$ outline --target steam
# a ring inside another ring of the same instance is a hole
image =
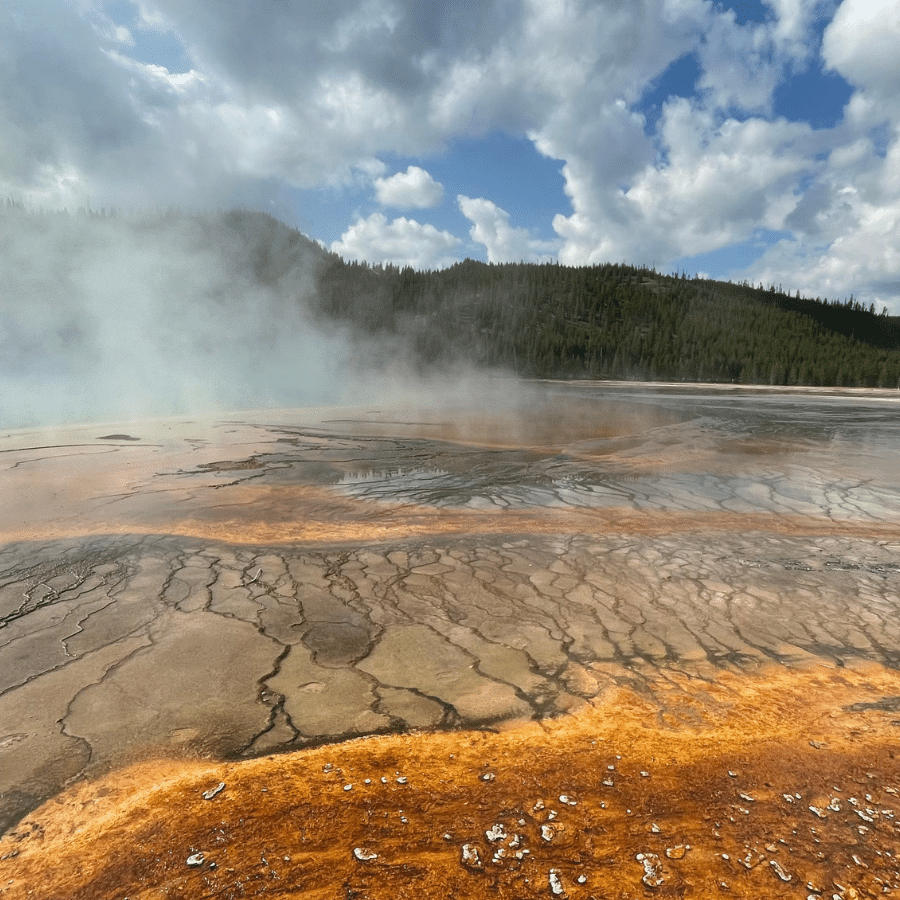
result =
[[[93,421],[117,421],[252,408],[336,403],[364,393],[365,378],[352,367],[353,344],[337,331],[327,333],[314,323],[309,304],[314,297],[318,260],[301,248],[295,252],[289,276],[268,284],[259,277],[259,257],[271,235],[250,235],[226,226],[223,218],[176,216],[126,220],[56,214],[39,216],[9,209],[0,213],[0,427],[9,428]]]

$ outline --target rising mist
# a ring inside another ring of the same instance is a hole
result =
[[[344,401],[363,389],[353,363],[354,349],[346,335],[314,325],[310,312],[320,258],[310,251],[309,241],[277,249],[290,268],[271,278],[260,261],[273,250],[270,218],[248,214],[220,216],[161,215],[135,218],[61,213],[36,215],[9,207],[0,214],[0,426],[10,428],[83,421],[125,420],[280,405],[294,406]],[[280,225],[282,235],[299,235]]]

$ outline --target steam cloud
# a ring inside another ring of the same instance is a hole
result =
[[[250,235],[226,226],[223,217],[162,216],[142,219],[94,218],[64,214],[36,215],[10,210],[0,213],[0,427],[12,428],[85,421],[110,421],[276,405],[294,406],[338,402],[361,390],[362,379],[350,377],[351,343],[338,332],[327,333],[313,323],[309,303],[314,296],[318,259],[298,248],[288,277],[269,284],[257,277],[260,257],[272,235]]]

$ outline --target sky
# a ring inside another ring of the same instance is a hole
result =
[[[858,300],[900,315],[900,0],[770,0],[766,3],[683,0],[337,0],[328,3],[299,0],[0,0],[0,194],[35,208],[204,209],[250,208],[267,211],[347,258],[435,269],[468,257],[492,262],[553,260],[576,266],[611,261],[782,287],[807,296]]]

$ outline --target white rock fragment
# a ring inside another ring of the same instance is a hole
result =
[[[856,864],[856,865],[865,868],[869,867],[863,862],[860,859],[855,853],[851,857]]]
[[[480,779],[486,782],[491,781],[495,779],[495,774],[490,772],[482,775]]]
[[[830,802],[827,808],[832,811],[837,812],[841,811],[841,806],[839,800],[836,798],[831,798]]]
[[[565,794],[561,794],[559,797],[560,802],[567,805],[573,806],[577,805],[577,801],[573,798]]]
[[[642,770],[640,773],[641,777],[645,777],[645,778],[650,776],[650,772]]]
[[[548,877],[550,888],[553,894],[559,896],[564,896],[564,888],[559,878],[560,870],[558,869],[551,869]]]
[[[729,770],[727,774],[728,774],[729,777],[735,778],[737,777],[737,773],[733,771]]]
[[[405,784],[408,782],[408,778],[405,776],[401,776],[395,779],[398,784]]]
[[[641,880],[647,887],[658,887],[663,884],[662,869],[660,860],[657,854],[651,853],[638,853],[635,858],[643,864],[644,874]]]
[[[342,789],[346,792],[348,792],[352,790],[353,786],[352,784],[345,784]]]
[[[651,829],[650,829],[652,833],[657,834],[661,833],[661,830],[657,823],[651,823]]]
[[[493,825],[493,827],[485,832],[487,839],[492,842],[505,839],[507,837],[507,833],[504,828],[500,823]]]
[[[541,836],[544,841],[548,842],[552,841],[552,840],[555,835],[555,829],[550,825],[546,824],[541,826]]]
[[[442,836],[445,841],[449,841],[452,840],[452,836],[450,833],[446,833]]]
[[[387,777],[382,776],[380,780],[382,784],[387,784],[388,780]]]
[[[787,803],[793,803],[794,799],[793,795],[789,794],[783,794],[782,796]]]
[[[408,824],[408,818],[404,816],[400,816],[400,820],[402,824]]]
[[[205,854],[202,852],[198,852],[189,856],[186,861],[187,866],[192,867],[199,867],[205,862]]]
[[[770,860],[769,863],[773,870],[780,880],[787,882],[791,881],[793,876],[785,872],[776,860]]]
[[[328,763],[323,766],[323,772],[326,773],[330,773],[333,769],[333,764],[329,763]]]
[[[377,858],[377,853],[366,847],[356,847],[353,851],[355,858],[360,861],[370,861]]]
[[[555,810],[549,810],[548,813],[548,820],[552,820],[556,818],[558,814]]]
[[[371,779],[367,778],[364,780],[364,784],[369,785],[371,784]]]
[[[533,812],[537,812],[545,808],[544,800],[540,799],[533,805]]]
[[[739,795],[740,798],[747,802],[755,802],[755,797],[746,793],[741,792]]]
[[[607,768],[608,771],[615,771],[615,766],[613,765],[608,765]]]
[[[577,883],[581,884],[585,884],[587,881],[587,877],[583,874],[579,875],[577,879],[576,878]]]
[[[819,818],[822,819],[827,819],[827,813],[822,809],[818,807],[814,806],[809,806],[808,808],[810,812],[811,812]]]
[[[223,790],[226,786],[224,782],[220,782],[217,786],[208,790],[203,792],[202,795],[203,799],[207,800],[211,800]]]
[[[739,859],[742,865],[749,870],[754,868],[761,862],[765,860],[764,856],[750,848],[748,848],[744,857]]]
[[[673,847],[667,848],[665,852],[667,857],[671,859],[682,859],[690,848],[690,845],[677,845]]]
[[[857,809],[853,811],[864,821],[870,823],[874,823],[874,818],[866,813],[874,812],[871,810],[864,811]]]
[[[605,778],[602,783],[604,786],[613,787],[614,783],[612,779],[610,778]]]
[[[462,863],[471,868],[481,868],[482,865],[478,850],[474,845],[466,843],[462,847]]]

